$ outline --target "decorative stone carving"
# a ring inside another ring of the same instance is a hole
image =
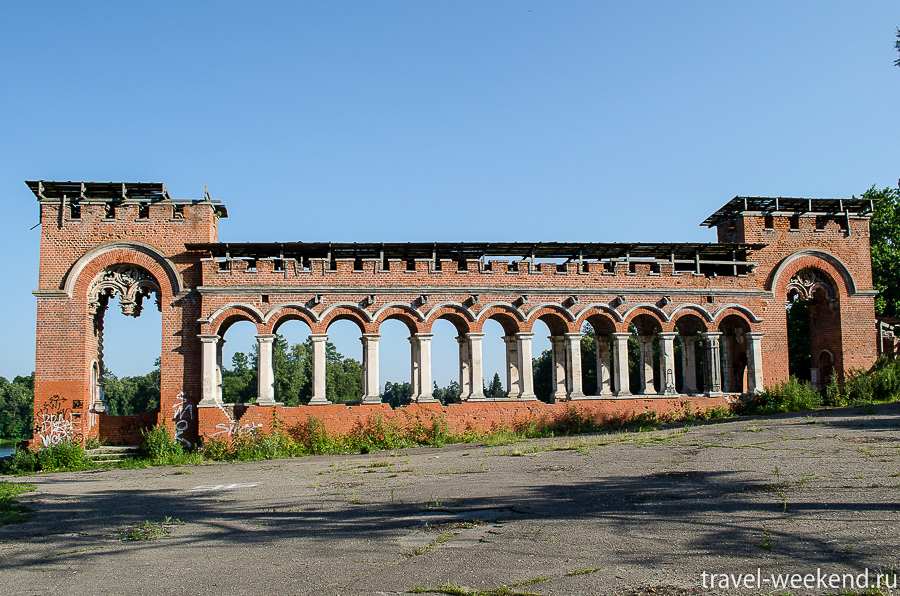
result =
[[[829,280],[813,269],[803,269],[795,274],[788,283],[786,289],[789,296],[792,292],[796,292],[799,300],[812,300],[816,292],[821,289],[826,293],[828,299],[832,301],[835,299],[835,292]]]
[[[152,293],[156,294],[156,307],[161,310],[161,294],[160,287],[155,278],[148,272],[142,268],[128,264],[112,265],[105,269],[92,281],[88,292],[90,313],[95,314],[107,306],[109,298],[119,294],[122,313],[127,316],[138,317],[141,312],[143,299]]]

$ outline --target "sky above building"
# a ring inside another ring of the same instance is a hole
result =
[[[221,241],[591,241],[714,242],[714,233],[697,224],[734,195],[846,197],[897,183],[900,172],[900,70],[893,45],[900,12],[897,1],[837,2],[578,2],[527,0],[504,2],[6,2],[0,8],[0,189],[3,199],[0,242],[5,257],[0,374],[8,378],[33,371],[39,236],[37,204],[24,179],[164,182],[176,198],[201,198],[205,184],[231,215],[220,226]],[[107,315],[108,367],[121,376],[147,372],[160,349],[159,318],[147,312],[136,320]],[[381,380],[409,380],[409,348],[403,326],[385,327]],[[443,385],[457,375],[451,329],[442,329],[435,341],[435,379]],[[334,327],[333,337],[342,353],[359,358],[358,331],[349,324]],[[227,337],[229,350],[248,350],[253,333],[236,325]],[[495,339],[487,355],[486,372],[501,371],[500,339]],[[304,331],[284,326],[293,341],[303,340]]]

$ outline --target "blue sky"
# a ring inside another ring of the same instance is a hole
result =
[[[33,371],[39,235],[36,204],[23,179],[164,181],[177,198],[200,197],[205,184],[230,210],[219,231],[222,241],[714,241],[714,234],[697,223],[734,195],[848,197],[869,187],[895,185],[900,174],[900,78],[893,42],[900,15],[898,2],[580,2],[523,0],[508,2],[28,2],[6,2],[0,8],[0,184],[5,212],[2,219],[4,343],[0,344],[0,375],[9,377]],[[112,317],[107,337],[116,347],[107,364],[120,375],[146,372],[159,350],[158,321],[146,315],[135,321]],[[408,379],[408,344],[399,329],[384,330],[382,380]],[[442,385],[455,375],[455,344],[444,329],[435,340],[435,376]],[[343,353],[359,355],[358,333],[335,328],[334,339]],[[251,336],[235,328],[227,338],[230,349],[246,349]],[[499,338],[488,355],[487,371],[499,370]]]

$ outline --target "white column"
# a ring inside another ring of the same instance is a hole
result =
[[[210,334],[199,334],[199,338],[201,342],[202,385],[201,390],[201,400],[198,406],[202,407],[215,405],[222,402],[217,399],[217,345],[220,338],[218,335]]]
[[[550,336],[551,348],[551,376],[553,393],[551,395],[555,401],[564,401],[567,393],[566,388],[566,361],[565,338],[561,336]]]
[[[653,336],[643,336],[639,336],[640,348],[640,361],[641,389],[640,393],[646,395],[653,395],[657,394],[654,383],[653,350]]]
[[[595,336],[595,349],[597,361],[596,365],[597,375],[597,396],[611,395],[613,392],[611,386],[610,351],[609,340],[611,339],[607,336]]]
[[[659,334],[660,340],[660,346],[661,386],[664,395],[677,395],[677,391],[675,381],[675,365],[674,340],[677,335],[675,332],[662,332]]]
[[[431,355],[431,342],[434,334],[428,333],[419,333],[414,335],[418,341],[418,351],[419,360],[418,364],[419,380],[419,392],[416,399],[417,402],[432,402],[437,400],[433,396],[432,368]]]
[[[585,334],[581,333],[565,333],[567,347],[566,352],[566,369],[567,399],[576,399],[585,397],[583,391],[582,376],[581,353],[581,340]]]
[[[460,401],[466,401],[471,397],[473,384],[472,382],[470,356],[469,341],[467,337],[461,335],[456,338],[459,346],[459,371]]]
[[[507,393],[507,398],[518,398],[521,392],[520,385],[519,359],[518,350],[518,343],[516,337],[514,336],[503,336],[506,348]]]
[[[330,403],[326,396],[326,343],[328,339],[328,334],[310,334],[309,337],[312,341],[313,353],[313,364],[312,395],[309,405],[321,405]]]
[[[706,350],[705,355],[706,391],[708,395],[712,395],[722,393],[721,376],[721,361],[719,339],[722,334],[719,332],[706,332],[702,334]]]
[[[525,400],[537,400],[536,396],[534,392],[533,378],[532,339],[535,333],[529,333],[521,332],[516,334],[518,342],[518,365],[520,376],[520,383],[521,391],[519,398]]]
[[[628,343],[631,333],[613,333],[615,344],[615,391],[617,396],[628,396],[632,395],[630,391],[629,366],[628,359]]]
[[[224,346],[226,342],[225,338],[220,338],[216,346],[216,373],[215,377],[216,379],[215,383],[216,387],[216,399],[218,403],[223,403],[223,364]]]
[[[273,345],[276,336],[272,334],[262,334],[256,336],[258,343],[259,352],[258,365],[258,394],[256,404],[262,406],[275,406],[274,391]]]
[[[681,335],[682,353],[683,381],[683,388],[682,390],[684,394],[692,395],[697,393],[696,364],[696,355],[695,351],[696,335]]]
[[[483,358],[482,341],[485,333],[470,333],[466,334],[469,341],[470,373],[471,392],[468,401],[485,400],[483,389]]]
[[[420,391],[419,386],[420,377],[419,372],[419,341],[416,335],[413,334],[409,336],[410,348],[411,378],[410,377],[411,389],[411,401],[416,401]]]
[[[763,389],[763,375],[762,362],[761,339],[764,334],[759,332],[751,332],[744,335],[748,342],[747,350],[748,362],[748,372],[747,376],[748,386],[748,393],[752,395]]]
[[[362,334],[361,339],[363,350],[363,390],[362,403],[368,404],[381,402],[379,391],[379,344],[380,334]]]

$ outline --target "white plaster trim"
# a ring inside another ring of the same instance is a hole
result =
[[[505,312],[514,316],[519,319],[520,323],[526,321],[525,315],[516,307],[511,304],[511,302],[494,302],[485,305],[482,309],[480,309],[476,318],[476,322],[486,319],[485,315],[487,311],[495,307],[501,307],[501,311]]]
[[[262,322],[266,324],[280,311],[288,308],[292,308],[300,311],[307,316],[314,322],[319,322],[319,319],[315,312],[304,305],[299,303],[286,303],[275,306],[266,312]]]
[[[262,312],[253,305],[242,303],[230,303],[219,308],[210,315],[204,319],[199,319],[199,323],[208,323],[216,319],[221,314],[230,309],[235,309],[249,311],[248,314],[254,315],[257,317],[256,324],[261,324],[264,320],[264,316]]]
[[[540,303],[528,311],[526,320],[530,321],[537,310],[544,308],[550,308],[559,314],[565,319],[570,322],[575,322],[576,318],[568,309],[557,303]]]
[[[426,313],[425,318],[426,321],[431,320],[435,313],[439,310],[446,307],[453,307],[455,312],[467,319],[471,322],[475,322],[477,319],[475,315],[469,310],[469,308],[459,303],[450,301],[445,301],[436,304]]]
[[[76,282],[81,273],[88,264],[103,254],[116,250],[129,250],[145,254],[158,262],[168,274],[168,282],[173,291],[173,296],[184,292],[184,283],[180,273],[172,261],[157,249],[147,244],[135,241],[116,241],[92,248],[75,262],[66,275],[63,291],[71,298],[74,298],[73,293]]]
[[[586,305],[578,311],[578,319],[584,318],[587,310],[594,309],[599,310],[612,317],[614,321],[619,323],[624,322],[624,318],[613,308],[607,304],[599,303],[592,303]]]
[[[347,302],[345,303],[339,303],[331,305],[319,314],[319,322],[324,321],[330,312],[338,308],[346,308],[355,312],[360,315],[360,318],[366,323],[373,323],[374,321],[371,315],[366,311],[360,308],[356,303]]]
[[[633,306],[627,310],[622,316],[623,321],[628,319],[632,312],[639,309],[646,309],[656,314],[660,318],[662,322],[669,322],[670,318],[667,314],[658,307],[650,303],[641,303]]]
[[[717,309],[714,315],[714,319],[716,322],[716,326],[718,326],[718,321],[723,312],[729,309],[738,310],[746,315],[751,323],[758,323],[763,321],[763,319],[758,318],[755,314],[746,307],[742,305],[732,303],[724,305]]]
[[[851,297],[857,294],[855,281],[849,271],[846,265],[836,256],[826,251],[815,249],[804,249],[794,253],[783,259],[774,272],[772,276],[772,281],[769,290],[772,296],[775,297],[775,290],[778,286],[778,281],[782,272],[790,263],[799,258],[809,256],[819,258],[830,264],[839,274],[843,279],[846,291]]]
[[[695,304],[683,304],[674,309],[669,315],[669,320],[673,320],[676,314],[683,310],[689,310],[694,311],[703,318],[707,322],[713,322],[715,317],[709,313],[706,309],[699,305]]]
[[[425,316],[417,309],[412,307],[407,303],[397,301],[385,304],[372,314],[372,320],[376,322],[383,312],[391,308],[398,308],[406,312],[415,320],[419,322],[425,322]]]

